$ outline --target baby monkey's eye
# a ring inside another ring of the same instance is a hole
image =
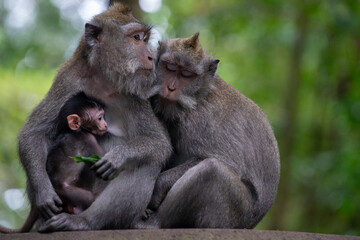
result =
[[[103,118],[103,116],[99,116],[98,119],[100,122]]]
[[[168,71],[175,72],[177,69],[177,65],[176,64],[166,63],[164,64],[166,64],[166,68]]]
[[[190,78],[196,76],[196,74],[192,72],[185,70],[184,69],[181,73],[182,76],[186,78]]]

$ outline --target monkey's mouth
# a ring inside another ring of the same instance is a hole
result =
[[[153,72],[153,68],[139,68],[136,72],[140,74],[149,75]]]
[[[174,100],[161,96],[160,98],[160,102],[165,106],[173,105],[177,103],[177,102],[178,101]]]
[[[96,134],[97,135],[102,136],[107,132],[107,128],[106,130],[98,130]]]

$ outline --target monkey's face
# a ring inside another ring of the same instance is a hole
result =
[[[195,81],[200,76],[194,70],[186,67],[177,63],[166,58],[162,58],[159,63],[159,78],[161,75],[162,83],[160,94],[164,99],[166,99],[168,104],[172,102],[175,103],[181,100],[184,95],[192,95],[191,93],[187,93],[190,85],[196,85]]]
[[[198,33],[193,36],[185,39],[173,39],[161,44],[159,61],[157,67],[157,75],[158,81],[161,86],[159,92],[163,104],[166,105],[179,104],[184,107],[189,108],[194,108],[199,100],[211,88],[218,61],[208,57],[198,42]],[[211,69],[211,67],[215,67],[215,69]]]
[[[82,127],[90,132],[95,135],[101,136],[107,132],[107,124],[104,117],[104,111],[102,108],[96,109],[98,108],[92,108],[94,109],[89,109],[85,112],[84,117],[85,118],[82,122]]]
[[[124,15],[124,12],[111,12],[113,20],[108,18],[105,22],[100,14],[90,23],[86,24],[85,33],[85,39],[90,49],[88,54],[89,62],[92,67],[101,71],[106,77],[109,80],[117,86],[119,91],[122,91],[143,97],[148,90],[153,85],[155,78],[155,65],[154,60],[156,53],[150,46],[149,41],[151,34],[151,27],[144,24],[133,18],[131,14],[126,12],[127,16],[131,16],[126,22],[117,21],[122,18],[115,16]]]

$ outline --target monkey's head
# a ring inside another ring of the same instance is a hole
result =
[[[72,114],[67,116],[68,125],[71,130],[76,131],[82,129],[91,133],[95,135],[101,136],[106,133],[107,129],[107,124],[104,118],[104,110],[100,108],[91,108],[83,111],[80,116],[77,114]]]
[[[121,4],[115,4],[106,11],[94,17],[90,22],[85,25],[85,31],[83,39],[84,55],[92,70],[100,72],[109,80],[121,91],[137,95],[146,99],[146,93],[153,84],[155,77],[155,72],[154,59],[157,53],[149,44],[152,28],[147,25],[142,23],[132,16],[131,11],[125,6]]]
[[[60,110],[58,118],[58,134],[73,131],[79,131],[84,130],[89,132],[95,135],[101,136],[107,132],[107,124],[104,118],[104,104],[96,99],[88,97],[82,91],[69,99]]]
[[[213,87],[214,77],[218,66],[219,60],[213,58],[206,53],[198,41],[199,33],[197,33],[188,38],[183,38],[171,39],[160,44],[159,59],[157,67],[157,75],[158,81],[161,86],[159,92],[160,97],[164,105],[175,105],[180,106],[186,109],[190,109],[195,108],[196,104],[206,96]]]

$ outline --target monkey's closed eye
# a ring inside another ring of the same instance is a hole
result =
[[[168,71],[175,72],[177,69],[177,65],[176,64],[166,63],[165,64],[166,68]]]
[[[186,78],[190,78],[196,76],[196,74],[192,72],[185,70],[184,69],[181,73],[182,76]]]

